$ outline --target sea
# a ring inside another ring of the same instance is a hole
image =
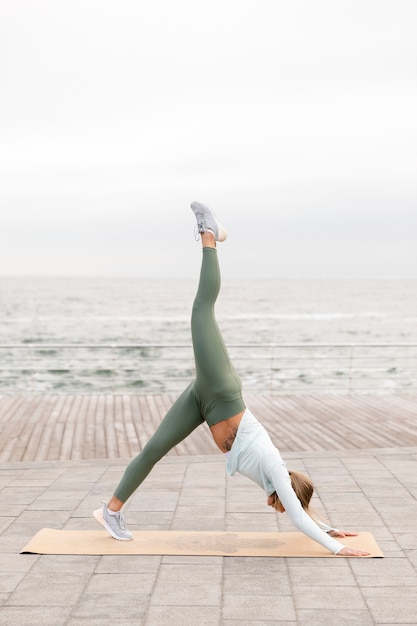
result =
[[[177,393],[192,380],[194,373],[190,328],[190,315],[196,284],[190,279],[12,277],[0,279],[0,394],[48,393]],[[246,389],[281,393],[409,391],[417,389],[417,279],[396,278],[261,278],[224,279],[216,308],[217,319],[235,365]]]

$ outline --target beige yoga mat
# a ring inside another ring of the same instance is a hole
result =
[[[197,556],[201,555],[275,557],[331,557],[335,556],[318,544],[301,533],[295,532],[284,533],[262,532],[172,531],[133,531],[134,541],[120,541],[112,539],[106,531],[75,531],[44,528],[33,537],[20,553],[67,555],[180,555]],[[346,545],[370,552],[372,557],[384,557],[371,532],[363,532],[354,537],[343,538],[342,542]]]

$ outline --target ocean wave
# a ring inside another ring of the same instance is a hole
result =
[[[372,318],[386,318],[388,314],[373,312],[349,313],[262,313],[254,312],[252,313],[245,313],[221,316],[221,319],[228,320],[239,320],[243,321],[260,320],[323,320],[323,321],[343,319]]]

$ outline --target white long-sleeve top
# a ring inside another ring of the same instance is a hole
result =
[[[286,512],[297,529],[319,543],[336,555],[344,546],[325,532],[334,529],[319,521],[315,522],[304,510],[292,487],[290,477],[286,465],[281,456],[279,451],[272,442],[266,430],[250,411],[246,409],[241,421],[231,449],[227,454],[226,470],[228,475],[232,475],[237,472],[246,476],[263,488],[268,496],[276,492]]]

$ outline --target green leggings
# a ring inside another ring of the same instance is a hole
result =
[[[175,446],[188,436],[194,429],[205,421],[210,426],[229,418],[245,409],[241,391],[241,382],[232,364],[215,318],[214,307],[220,288],[220,272],[216,248],[203,248],[203,257],[198,290],[194,301],[191,320],[191,326],[196,372],[196,378],[184,391],[170,409],[154,434],[142,450],[129,464],[114,494],[120,501],[125,502],[144,480],[155,464]]]

